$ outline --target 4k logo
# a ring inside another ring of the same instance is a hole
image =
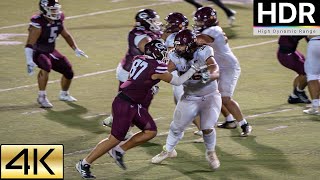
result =
[[[63,179],[63,145],[1,145],[1,179]]]

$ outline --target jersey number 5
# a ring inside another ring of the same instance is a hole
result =
[[[137,79],[138,76],[148,67],[148,63],[146,63],[146,62],[139,59],[138,59],[134,61],[132,67],[130,71],[130,78],[134,79],[133,80]],[[142,68],[139,68],[140,67]]]
[[[56,32],[58,29],[58,27],[51,27],[50,30],[50,36],[48,40],[49,43],[53,43],[57,37],[57,32]]]

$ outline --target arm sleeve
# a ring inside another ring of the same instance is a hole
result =
[[[192,68],[191,67],[188,71],[179,77],[175,76],[172,76],[172,78],[170,82],[170,84],[177,86],[180,86],[181,85],[186,81],[192,77],[192,76],[196,71]]]
[[[29,47],[26,47],[25,50],[26,62],[28,65],[33,63],[33,49]]]

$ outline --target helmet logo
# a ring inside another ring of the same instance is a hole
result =
[[[165,49],[164,45],[161,43],[157,43],[155,44],[156,48],[161,49]]]
[[[144,19],[148,18],[148,14],[144,12],[143,12],[139,14],[139,18]]]
[[[183,38],[183,41],[186,42],[187,40],[187,38]]]

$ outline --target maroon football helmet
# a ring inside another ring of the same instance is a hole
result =
[[[175,49],[176,54],[181,57],[186,58],[184,59],[189,60],[193,59],[193,54],[197,47],[196,40],[196,36],[194,32],[188,29],[183,30],[179,31],[175,37],[174,42],[176,48]],[[186,46],[185,50],[181,50],[178,48],[176,47],[179,45],[184,45]]]
[[[148,30],[155,32],[160,32],[162,27],[162,24],[160,20],[158,19],[160,18],[158,14],[154,10],[150,9],[143,9],[139,10],[135,17],[137,27],[138,26],[142,26],[146,28]]]
[[[181,30],[186,29],[189,23],[187,17],[182,14],[178,12],[172,12],[174,13],[170,13],[165,19],[165,20],[167,23],[165,27],[165,31],[169,33],[177,32]]]
[[[60,12],[61,6],[58,0],[40,0],[39,3],[40,12],[46,17],[52,20],[59,20],[61,16],[61,10]]]
[[[195,24],[193,27],[196,32],[201,32],[205,29],[212,26],[217,26],[219,22],[217,18],[217,11],[210,7],[200,7],[196,12],[194,16],[194,20]]]
[[[165,61],[167,52],[167,49],[163,41],[159,40],[152,40],[152,41],[147,43],[145,46],[145,55],[151,56],[152,57],[157,60]]]

